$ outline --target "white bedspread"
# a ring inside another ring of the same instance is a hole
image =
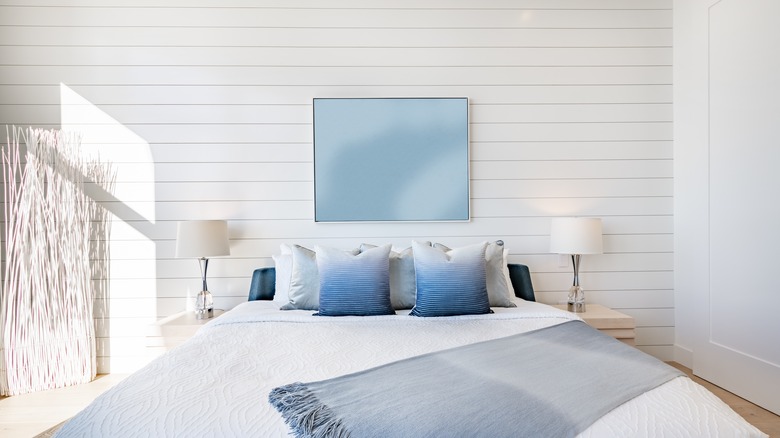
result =
[[[189,341],[167,353],[104,394],[62,428],[57,436],[175,436],[188,437],[211,436],[239,437],[250,436],[288,436],[288,430],[281,417],[266,399],[271,388],[297,381],[305,382],[329,378],[424,353],[510,335],[560,323],[577,316],[545,305],[518,300],[518,308],[494,309],[496,314],[439,318],[420,318],[403,315],[370,317],[313,317],[310,311],[278,311],[276,303],[259,301],[244,303],[205,326]],[[595,423],[581,437],[618,437],[765,436],[707,390],[682,376],[619,407]],[[524,358],[518,358],[518,372],[522,372]]]

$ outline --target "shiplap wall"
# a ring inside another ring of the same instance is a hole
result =
[[[605,255],[583,257],[581,280],[589,300],[611,306],[637,318],[637,345],[660,358],[671,359],[674,339],[672,165],[672,0],[227,0],[194,0],[184,3],[173,0],[0,0],[0,123],[82,130],[85,144],[115,162],[119,172],[116,195],[99,199],[115,213],[110,279],[112,295],[96,313],[101,331],[101,368],[115,372],[133,369],[144,362],[146,326],[154,319],[183,310],[200,285],[196,261],[174,259],[176,221],[195,219],[229,219],[232,256],[211,260],[209,285],[218,307],[229,308],[245,300],[253,267],[269,265],[281,242],[351,247],[362,242],[406,244],[416,238],[457,245],[501,238],[511,250],[511,261],[530,265],[539,301],[553,303],[564,299],[572,277],[570,266],[548,251],[550,217],[568,215],[603,217]],[[313,97],[379,97],[467,96],[471,102],[472,219],[469,223],[314,224],[311,103]]]

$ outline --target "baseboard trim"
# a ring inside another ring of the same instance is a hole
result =
[[[674,361],[688,368],[692,369],[693,365],[693,350],[689,349],[678,344],[674,344],[674,351],[673,353]]]

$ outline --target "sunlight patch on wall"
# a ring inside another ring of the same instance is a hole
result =
[[[156,262],[157,250],[154,240],[155,212],[154,164],[148,142],[64,84],[60,84],[61,110],[61,126],[63,130],[81,133],[83,152],[112,163],[117,173],[115,191],[112,195],[91,185],[86,188],[89,194],[110,211],[112,221],[111,242],[109,242],[110,270],[106,278],[94,281],[108,281],[107,296],[98,298],[95,309],[98,331],[98,373],[117,372],[131,372],[144,364],[150,358],[146,346],[146,330],[157,318]]]

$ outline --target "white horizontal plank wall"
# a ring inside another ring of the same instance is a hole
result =
[[[144,362],[145,330],[151,321],[185,309],[200,284],[196,261],[174,258],[176,222],[184,219],[228,219],[232,256],[211,260],[209,285],[218,307],[230,308],[245,300],[253,268],[270,265],[280,243],[320,244],[348,248],[364,242],[406,245],[413,239],[438,240],[451,246],[502,238],[511,250],[511,261],[530,265],[538,300],[551,304],[563,300],[572,278],[571,268],[548,251],[550,217],[568,215],[603,217],[605,254],[583,258],[581,278],[588,300],[610,306],[636,317],[639,348],[670,360],[674,338],[672,176],[672,0],[338,0],[192,0],[185,7],[175,0],[0,0],[0,123],[36,127],[64,127],[83,131],[85,144],[115,162],[119,172],[116,194],[95,194],[115,214],[110,267],[111,295],[96,316],[101,330],[101,371],[126,371]],[[322,224],[313,222],[312,101],[314,97],[400,97],[467,96],[471,103],[472,219],[469,223]]]

